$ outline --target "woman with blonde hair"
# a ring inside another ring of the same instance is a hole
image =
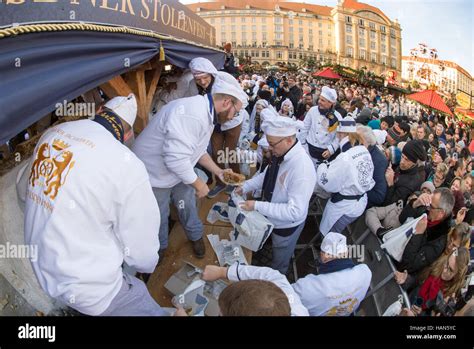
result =
[[[450,298],[458,299],[461,289],[464,284],[470,258],[469,251],[464,247],[452,251],[449,255],[441,255],[431,266],[427,268],[420,274],[419,279],[423,281],[416,295],[415,301],[412,307],[413,312],[418,315],[423,314],[430,315],[435,305],[440,291],[445,302]]]

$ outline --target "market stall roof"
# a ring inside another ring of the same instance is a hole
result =
[[[465,109],[463,108],[457,108],[456,107],[455,112],[461,114],[463,116],[472,120],[474,120],[474,110]]]
[[[71,100],[119,75],[132,70],[158,56],[171,64],[185,68],[191,59],[198,56],[208,58],[219,70],[224,66],[225,54],[215,48],[215,29],[179,2],[171,0],[164,0],[151,4],[144,2],[130,2],[120,11],[100,6],[99,2],[79,1],[59,5],[52,3],[0,3],[0,74],[0,144],[4,143],[17,134],[55,109],[57,105]]]
[[[453,114],[446,104],[444,102],[442,98],[433,90],[425,90],[423,91],[414,93],[407,96],[410,99],[418,102],[426,106],[437,110],[452,116]]]
[[[321,71],[313,74],[314,77],[319,77],[329,79],[341,79],[342,77],[331,69],[332,68],[327,67]]]

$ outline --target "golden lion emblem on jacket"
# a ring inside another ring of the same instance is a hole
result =
[[[70,145],[60,140],[55,139],[52,145],[45,143],[41,144],[38,148],[35,159],[32,165],[31,173],[29,179],[29,183],[33,188],[37,185],[45,187],[44,194],[48,196],[53,200],[55,199],[61,186],[66,182],[66,178],[76,162],[72,161],[73,153],[67,149]]]

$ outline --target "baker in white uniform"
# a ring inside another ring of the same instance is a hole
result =
[[[222,267],[211,265],[207,265],[204,270],[202,277],[202,279],[209,282],[219,280],[219,279],[232,281],[233,283],[245,280],[261,280],[271,282],[281,289],[287,297],[291,310],[291,316],[309,316],[308,311],[303,305],[299,297],[289,283],[286,277],[276,270],[266,267],[262,267],[243,265],[236,262],[229,267]],[[257,299],[251,301],[259,302],[259,294],[252,293],[252,296]],[[263,305],[269,301],[261,298],[261,304]],[[242,287],[241,292],[245,293],[246,290]],[[243,293],[241,297],[246,297]],[[265,287],[264,283],[261,287]]]
[[[217,152],[224,151],[226,147],[231,151],[235,151],[237,147],[241,132],[243,120],[249,116],[245,109],[246,103],[239,111],[234,118],[225,122],[216,124],[214,131],[211,137],[211,151],[212,158],[220,167],[224,168],[226,164],[218,164],[219,157]],[[219,76],[224,79],[232,75],[218,71],[210,60],[202,57],[197,57],[190,61],[189,68],[195,79],[189,85],[188,91],[186,91],[185,96],[205,95],[211,92],[215,79]],[[213,198],[226,188],[226,185],[216,176],[216,186],[209,192],[208,197]],[[230,168],[235,172],[239,172],[239,163],[230,163]]]
[[[325,192],[331,193],[331,198],[328,202],[323,213],[320,229],[321,233],[324,235],[331,231],[340,233],[351,223],[364,213],[367,203],[367,193],[375,184],[373,177],[374,166],[369,151],[362,145],[363,141],[357,133],[355,120],[351,116],[347,116],[339,124],[337,131],[341,152],[332,162],[328,163],[324,162],[319,165],[317,172],[317,185],[321,187]]]
[[[321,245],[319,275],[310,274],[300,279],[292,285],[302,303],[308,309],[310,316],[349,316],[355,312],[364,298],[370,285],[372,274],[370,270],[366,264],[361,264],[355,265],[353,261],[347,257],[348,248],[346,242],[346,237],[342,234],[330,232],[325,237]]]
[[[161,109],[158,114],[139,135],[132,148],[135,153],[144,163],[149,174],[152,187],[161,212],[161,223],[159,234],[162,255],[168,244],[168,226],[169,206],[171,198],[178,211],[178,216],[188,238],[192,242],[195,255],[199,258],[204,257],[205,250],[202,238],[203,226],[197,212],[195,195],[201,198],[207,195],[209,191],[207,184],[197,176],[193,167],[198,163],[218,177],[222,177],[224,171],[215,163],[207,152],[207,147],[216,122],[223,123],[233,118],[246,102],[247,97],[236,80],[216,78],[213,87],[212,94],[200,95],[192,97],[179,99],[171,102]]]
[[[246,210],[256,210],[268,218],[275,225],[272,234],[273,258],[271,265],[273,269],[279,270],[282,274],[286,274],[290,260],[300,234],[304,227],[310,199],[316,180],[316,174],[310,158],[296,137],[298,130],[298,123],[289,118],[281,117],[272,109],[266,109],[262,112],[265,117],[262,125],[272,156],[271,162],[262,173],[245,182],[243,186],[237,189],[237,193],[243,194],[260,189],[262,190],[262,201],[251,200],[244,202],[242,208]],[[273,117],[268,117],[265,113],[274,113]]]
[[[160,225],[160,214],[144,164],[124,145],[125,137],[132,129],[137,114],[137,104],[134,94],[127,97],[117,97],[108,102],[93,120],[82,120],[64,123],[51,128],[41,137],[34,152],[32,168],[28,180],[25,209],[25,243],[38,246],[38,259],[31,264],[41,286],[48,295],[61,301],[82,313],[90,315],[164,315],[165,313],[152,298],[141,280],[122,272],[124,262],[140,272],[149,273],[153,272],[158,261],[159,241],[156,232]]]
[[[309,153],[316,169],[320,163],[326,160],[333,160],[339,148],[339,142],[336,136],[336,131],[338,124],[342,119],[341,115],[334,109],[337,99],[337,93],[334,89],[324,86],[319,97],[318,106],[312,107],[308,112],[304,120],[304,125],[298,137]]]

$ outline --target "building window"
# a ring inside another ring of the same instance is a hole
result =
[[[352,36],[346,36],[346,44],[352,45],[353,41],[352,40]]]
[[[277,51],[277,56],[276,54],[277,58],[276,56],[277,59],[282,59],[283,55],[282,56],[282,51]]]
[[[353,57],[353,48],[351,47],[346,47],[346,56],[351,57]]]
[[[393,68],[397,68],[397,62],[395,58],[392,58],[391,61],[391,67]]]
[[[294,27],[289,27],[289,32],[292,33],[294,32]]]
[[[376,63],[377,61],[377,54],[375,53],[371,53],[371,62]]]
[[[320,28],[322,28],[322,24],[320,21],[318,24],[319,29]]]
[[[359,36],[365,36],[365,29],[363,28],[359,28]]]
[[[386,33],[386,27],[384,26],[380,26],[380,30],[382,33]]]
[[[364,38],[359,38],[359,46],[361,46],[365,48],[366,44],[366,42]]]
[[[294,48],[294,43],[292,42],[289,43],[289,48],[292,49]]]
[[[350,16],[346,16],[346,23],[352,23],[352,18]]]
[[[308,49],[310,50],[308,51],[313,51],[314,47],[313,45],[309,45]]]
[[[370,29],[375,31],[375,23],[369,22],[369,25]]]
[[[274,19],[274,23],[280,24],[281,22],[282,24],[282,18],[280,17],[275,17]]]
[[[266,23],[266,17],[262,17],[262,23]]]
[[[396,56],[397,52],[396,48],[391,48],[391,54],[392,56]]]
[[[299,45],[299,49],[303,49],[304,46],[303,43],[300,42]]]
[[[359,59],[365,60],[366,58],[366,51],[364,49],[360,49],[359,52]]]
[[[387,56],[383,55],[382,54],[382,59],[381,60],[382,64],[387,65]]]
[[[241,27],[241,31],[244,32],[246,31],[247,26],[243,25]]]
[[[386,53],[386,46],[383,42],[381,45],[381,51],[382,53]]]
[[[350,24],[346,24],[346,33],[352,33],[352,25]]]
[[[242,47],[246,47],[247,45],[247,43],[245,39],[242,39],[242,43],[241,41]]]
[[[319,30],[319,36],[322,36],[323,34],[322,30]]]
[[[392,47],[396,47],[396,39],[391,37],[390,40],[390,44]]]
[[[275,39],[280,40],[282,40],[283,36],[282,33],[275,33]]]
[[[293,25],[293,19],[289,19],[289,25]]]
[[[251,22],[254,23],[256,23],[256,17],[252,17],[252,18]]]
[[[373,40],[377,39],[376,38],[376,32],[374,31],[370,31],[370,38]]]
[[[370,44],[371,50],[376,50],[376,43],[373,41],[372,40]]]
[[[390,30],[390,34],[393,38],[394,37],[396,36],[395,29],[391,28]]]
[[[365,20],[359,19],[358,24],[359,22],[359,26],[364,26],[364,21]]]
[[[299,25],[302,26],[303,24],[303,20],[299,20]]]
[[[311,30],[310,28],[308,32],[309,36],[312,36],[313,32],[312,28]]]
[[[241,23],[245,23],[246,22],[246,18],[247,17],[243,16],[241,18]]]

